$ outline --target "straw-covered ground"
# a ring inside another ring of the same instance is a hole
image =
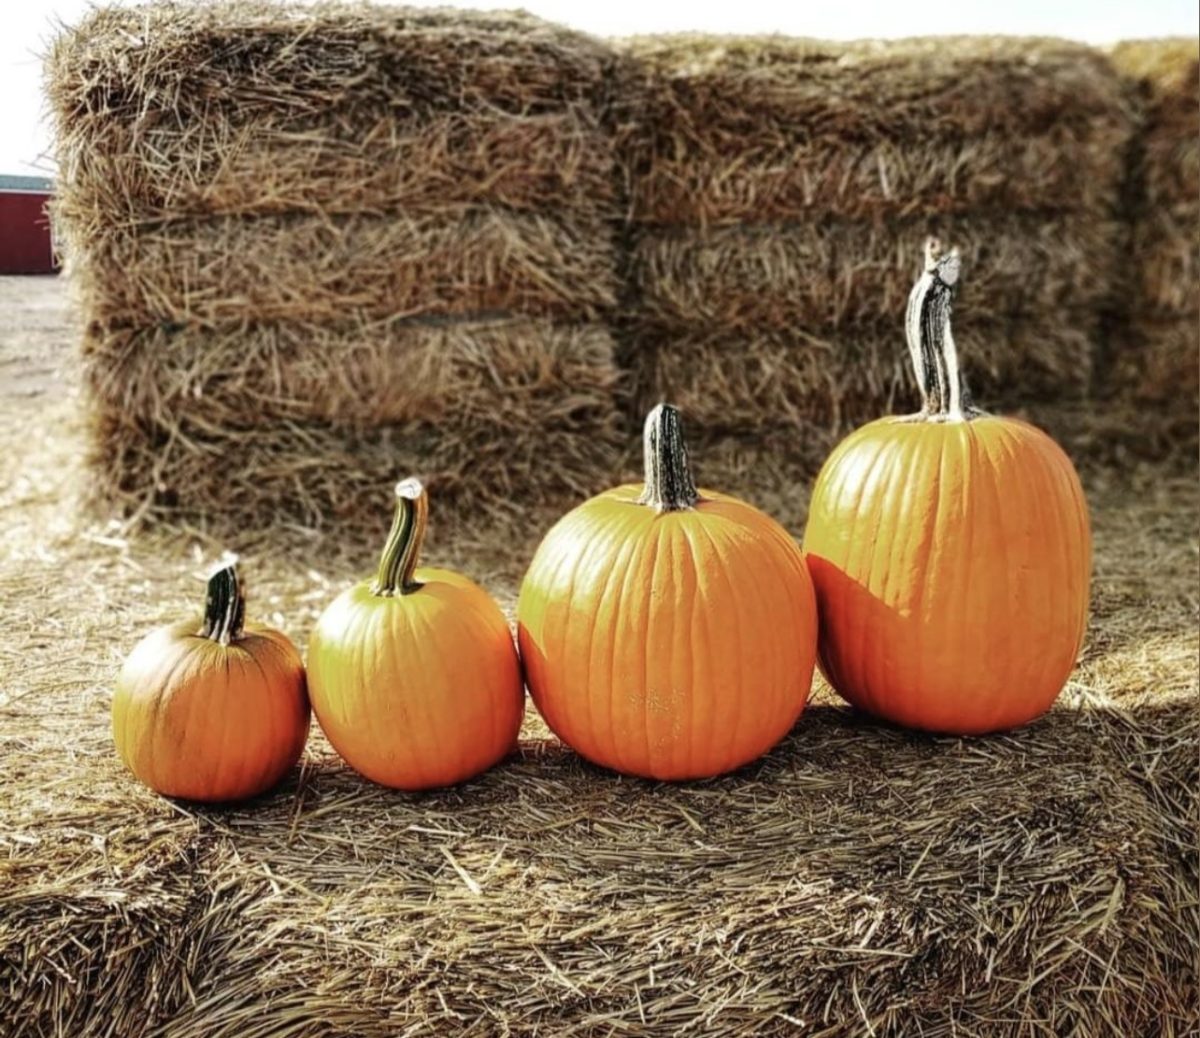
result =
[[[0,541],[4,639],[0,671],[0,1016],[6,1035],[279,1036],[434,1034],[668,1035],[687,1029],[710,1034],[919,1035],[1188,1035],[1198,1024],[1194,960],[1197,937],[1197,496],[1194,465],[1103,467],[1080,457],[1094,516],[1096,557],[1092,628],[1077,672],[1048,717],[1011,735],[979,739],[930,738],[883,727],[851,713],[822,689],[786,743],[757,764],[722,780],[668,787],[621,779],[584,765],[552,739],[530,710],[518,754],[482,778],[454,791],[408,797],[365,784],[347,770],[315,732],[302,766],[276,793],[237,808],[198,810],[139,789],[114,756],[108,730],[109,692],[118,663],[144,629],[198,610],[203,567],[225,546],[243,549],[253,612],[302,641],[323,604],[372,562],[372,543],[280,527],[227,545],[178,529],[133,537],[78,512],[81,419],[59,281],[0,280],[0,305],[13,317],[0,332]],[[464,567],[511,607],[516,580],[550,514],[531,510],[522,536],[466,539],[456,533],[455,509],[434,499],[429,559]],[[801,530],[806,490],[764,440],[759,452],[696,458],[699,469],[771,508],[793,531]]]

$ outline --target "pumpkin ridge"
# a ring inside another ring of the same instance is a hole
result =
[[[586,707],[588,730],[598,734],[594,688],[597,676],[594,661],[594,652],[598,622],[588,625],[586,652],[581,654],[581,659],[588,660],[586,700]],[[613,527],[607,525],[589,541],[585,555],[572,570],[568,600],[571,604],[572,620],[576,614],[575,602],[578,572],[590,562],[592,556],[598,553],[604,542],[612,539],[616,532]],[[596,595],[596,602],[603,608],[607,603],[610,586],[623,556],[624,545],[603,577],[603,581]],[[612,733],[613,722],[610,713],[608,742],[610,749],[615,748],[618,742]],[[613,675],[614,663],[610,659],[606,676]],[[616,623],[616,617],[611,622]]]
[[[866,560],[861,549],[856,554],[854,546],[867,543],[867,538],[858,538],[860,524],[864,514],[864,497],[866,489],[872,486],[876,474],[885,461],[891,465],[891,455],[896,452],[890,442],[877,443],[868,440],[876,452],[856,493],[852,490],[854,504],[852,520],[845,541],[847,546],[844,565],[851,575],[851,579],[859,583],[870,593],[871,567],[867,565],[865,571],[863,565]],[[871,633],[865,622],[847,626],[855,630],[855,637],[848,639],[858,643],[857,664],[851,664],[856,671],[863,671],[864,652],[870,644]],[[878,526],[868,532],[873,543],[878,537]],[[844,651],[839,651],[839,669],[843,666]]]

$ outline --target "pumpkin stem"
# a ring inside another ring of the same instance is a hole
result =
[[[973,405],[964,375],[960,370],[951,324],[952,305],[961,272],[961,259],[957,248],[945,252],[938,238],[930,237],[925,242],[925,267],[910,293],[906,315],[906,334],[914,371],[922,396],[921,416],[934,420],[968,420],[981,413]]]
[[[699,499],[689,466],[687,449],[684,441],[680,413],[674,406],[663,403],[653,408],[647,417],[644,428],[644,461],[645,471],[644,490],[638,502],[652,507],[661,512],[693,509]]]
[[[245,602],[237,567],[238,560],[235,555],[219,566],[208,578],[204,619],[200,635],[223,645],[228,645],[242,636]]]
[[[418,557],[426,531],[428,515],[428,497],[422,482],[413,476],[395,485],[396,508],[395,517],[381,556],[377,577],[371,590],[377,596],[394,596],[397,592],[402,595],[414,592],[422,586],[414,577]]]

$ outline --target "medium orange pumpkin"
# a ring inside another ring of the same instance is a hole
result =
[[[141,781],[162,794],[197,801],[217,802],[250,798],[274,786],[300,759],[311,720],[304,669],[297,649],[284,634],[268,627],[243,623],[244,599],[235,562],[218,568],[209,579],[205,618],[198,632],[194,621],[162,627],[148,634],[127,658],[118,678],[112,704],[113,737],[120,756]]]
[[[525,577],[518,602],[518,638],[531,695],[551,730],[587,759],[630,775],[672,780],[700,778],[733,770],[765,753],[789,731],[805,706],[814,669],[816,629],[815,600],[805,561],[794,540],[770,517],[734,497],[694,488],[677,410],[662,404],[651,412],[645,426],[645,483],[619,487],[588,500],[561,519],[544,538]]]
[[[1046,711],[1064,686],[1082,644],[1088,611],[1091,549],[1088,513],[1080,481],[1067,455],[1048,435],[1024,421],[987,414],[973,406],[960,371],[950,324],[952,298],[959,279],[960,259],[931,240],[926,247],[926,268],[911,293],[906,324],[910,350],[925,406],[916,416],[883,418],[852,433],[829,457],[814,486],[804,541],[821,611],[820,666],[831,684],[848,702],[892,722],[942,733],[980,733],[1022,725]]]
[[[504,614],[484,590],[457,572],[416,566],[427,523],[428,501],[421,482],[409,478],[396,486],[397,512],[374,581],[364,581],[342,593],[321,615],[309,641],[308,672],[314,710],[329,741],[349,765],[371,780],[390,787],[413,790],[451,785],[476,776],[514,749],[524,710],[524,691],[515,646]]]

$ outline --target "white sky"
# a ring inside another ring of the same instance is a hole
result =
[[[1200,16],[1196,0],[934,0],[836,0],[832,3],[789,0],[532,0],[491,3],[486,0],[439,0],[443,5],[488,8],[523,7],[542,16],[600,36],[684,30],[729,33],[781,33],[829,38],[883,37],[965,33],[991,33],[1063,36],[1103,45],[1124,38],[1200,34]],[[44,156],[50,146],[40,91],[40,56],[58,21],[73,24],[94,4],[88,0],[0,0],[0,173],[49,173],[53,167]]]

